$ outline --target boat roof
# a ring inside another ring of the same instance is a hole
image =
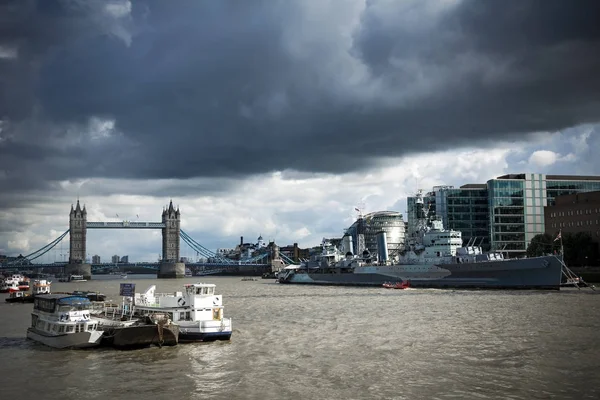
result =
[[[216,284],[202,283],[194,283],[192,284],[185,284],[184,287],[191,287],[189,286],[198,287],[216,287]]]
[[[54,293],[52,294],[46,294],[36,295],[36,298],[46,299],[50,300],[50,299],[54,300],[55,299],[65,299],[70,298],[81,299],[90,300],[86,297],[81,295],[73,294],[68,294]]]

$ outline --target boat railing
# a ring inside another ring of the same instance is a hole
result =
[[[155,293],[154,295],[157,299],[161,297],[172,297],[176,296],[175,293],[171,292],[172,293]]]
[[[168,297],[166,296],[160,296],[164,294],[158,294],[154,296],[147,296],[147,295],[135,298],[135,304],[138,305],[152,307],[158,307],[160,304],[160,298],[163,297]],[[173,296],[172,294],[169,296]]]

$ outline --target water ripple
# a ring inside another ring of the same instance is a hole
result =
[[[0,375],[3,379],[2,397],[23,396],[48,399],[113,398],[192,399],[497,399],[599,399],[600,364],[597,334],[600,330],[600,297],[590,291],[537,292],[416,290],[395,291],[378,288],[320,287],[281,285],[270,282],[211,277],[203,280],[216,284],[224,299],[226,315],[233,317],[234,330],[231,342],[202,343],[127,351],[100,349],[81,351],[57,351],[24,339],[32,307],[0,307],[4,323],[0,327],[0,357],[10,362],[0,363]],[[77,289],[102,290],[110,297],[118,298],[118,281],[89,281]],[[139,290],[156,283],[160,292],[180,290],[182,280],[139,280]]]

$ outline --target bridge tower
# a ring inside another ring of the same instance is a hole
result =
[[[69,216],[70,242],[69,257],[69,261],[65,268],[65,274],[70,275],[83,275],[85,279],[91,279],[91,265],[86,263],[86,250],[87,212],[84,204],[82,209],[78,199],[77,202],[76,207],[71,206],[71,210]]]
[[[179,278],[185,276],[185,264],[180,262],[180,213],[179,208],[175,209],[171,201],[168,207],[163,210],[162,217],[162,222],[165,226],[162,229],[162,258],[159,269],[158,278]]]
[[[271,242],[270,245],[271,249],[271,258],[270,262],[271,268],[271,272],[277,272],[284,268],[286,266],[280,256],[280,249],[278,245],[277,246],[275,242]]]

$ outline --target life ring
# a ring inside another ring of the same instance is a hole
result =
[[[185,306],[186,303],[184,299],[182,298],[181,297],[178,301],[178,304],[181,306]]]

